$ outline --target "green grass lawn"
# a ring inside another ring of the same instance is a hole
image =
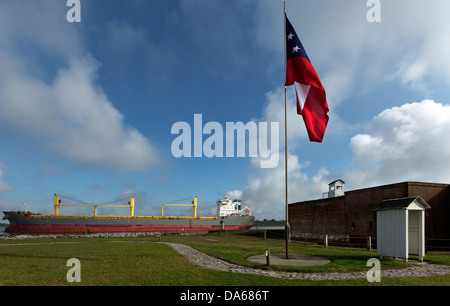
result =
[[[270,277],[218,271],[203,268],[193,264],[167,245],[155,243],[159,238],[103,239],[86,238],[82,239],[22,240],[0,240],[0,285],[13,286],[21,285],[42,286],[55,285],[72,286],[76,285],[137,286],[145,285],[156,286],[302,286],[330,285],[335,286],[356,285],[360,286],[395,285],[407,286],[412,285],[450,285],[450,276],[428,277],[394,278],[382,277],[381,283],[369,283],[365,278],[341,281],[322,281],[292,280]],[[284,240],[258,238],[228,233],[220,235],[216,233],[196,236],[163,236],[162,241],[186,244],[204,252],[227,261],[251,267],[268,269],[263,265],[246,261],[247,256],[263,253],[264,249],[270,248],[272,254],[285,252]],[[367,271],[366,263],[369,258],[377,257],[376,252],[362,249],[339,248],[308,245],[292,242],[289,249],[290,253],[316,255],[332,259],[332,264],[313,267],[271,267],[270,269],[304,272],[330,272]],[[69,283],[66,278],[67,273],[71,267],[66,266],[69,258],[78,258],[81,264],[81,283]],[[450,265],[450,253],[438,255],[428,253],[425,258],[429,262]],[[396,261],[382,260],[382,268],[401,268],[407,264]]]

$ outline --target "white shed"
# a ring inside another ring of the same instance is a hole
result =
[[[431,208],[420,196],[413,197],[385,200],[372,209],[377,212],[377,252],[380,257],[387,256],[402,258],[407,262],[409,254],[414,254],[419,256],[419,260],[422,261],[425,254],[425,210]]]

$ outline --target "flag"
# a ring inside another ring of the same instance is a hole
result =
[[[310,141],[318,142],[322,142],[329,118],[327,114],[329,110],[328,107],[325,90],[315,70],[310,61],[308,56],[295,31],[285,13],[286,35],[285,39],[286,43],[286,77],[285,86],[295,85],[297,101],[297,113],[302,116],[307,130]]]

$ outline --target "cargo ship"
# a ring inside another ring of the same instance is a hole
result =
[[[9,226],[5,229],[5,233],[16,234],[75,234],[131,232],[162,232],[167,233],[194,232],[199,233],[213,231],[247,229],[254,225],[255,219],[248,207],[242,208],[240,201],[230,199],[228,194],[217,201],[217,217],[197,217],[197,197],[194,197],[191,204],[161,204],[161,216],[134,216],[134,199],[133,195],[127,205],[62,204],[59,196],[55,194],[54,199],[55,215],[44,215],[23,211],[4,211],[4,220],[9,220]],[[87,206],[94,207],[94,215],[61,215],[59,211],[61,206]],[[193,216],[164,216],[164,206],[193,206]],[[128,207],[130,211],[130,216],[102,216],[97,214],[97,207]]]

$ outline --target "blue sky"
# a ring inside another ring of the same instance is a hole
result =
[[[159,215],[160,204],[198,195],[200,215],[215,215],[215,201],[227,191],[242,199],[259,218],[284,218],[284,112],[283,1],[266,0],[212,1],[208,0],[162,1],[81,0],[81,23],[68,23],[66,1],[20,1],[0,0],[0,210],[21,209],[26,201],[30,210],[42,213],[53,213],[53,193],[95,204],[108,202],[134,194],[136,198],[136,215]],[[289,202],[294,202],[321,197],[329,182],[339,178],[345,181],[347,190],[409,180],[449,183],[450,125],[450,31],[450,22],[446,15],[450,8],[448,1],[400,0],[381,1],[380,22],[370,23],[366,17],[369,7],[361,0],[333,1],[329,0],[301,1],[286,1],[287,13],[327,91],[330,121],[322,144],[310,143],[301,118],[296,115],[293,88],[288,89]],[[184,121],[193,126],[194,114],[202,114],[203,122],[217,121],[225,128],[226,122],[280,122],[280,160],[278,168],[260,169],[258,159],[247,156],[243,158],[174,158],[170,146],[177,136],[170,133],[175,122]],[[61,213],[93,213],[87,208],[63,208]],[[127,214],[127,209],[103,209],[100,214]],[[175,214],[190,213],[182,209],[168,212]]]

